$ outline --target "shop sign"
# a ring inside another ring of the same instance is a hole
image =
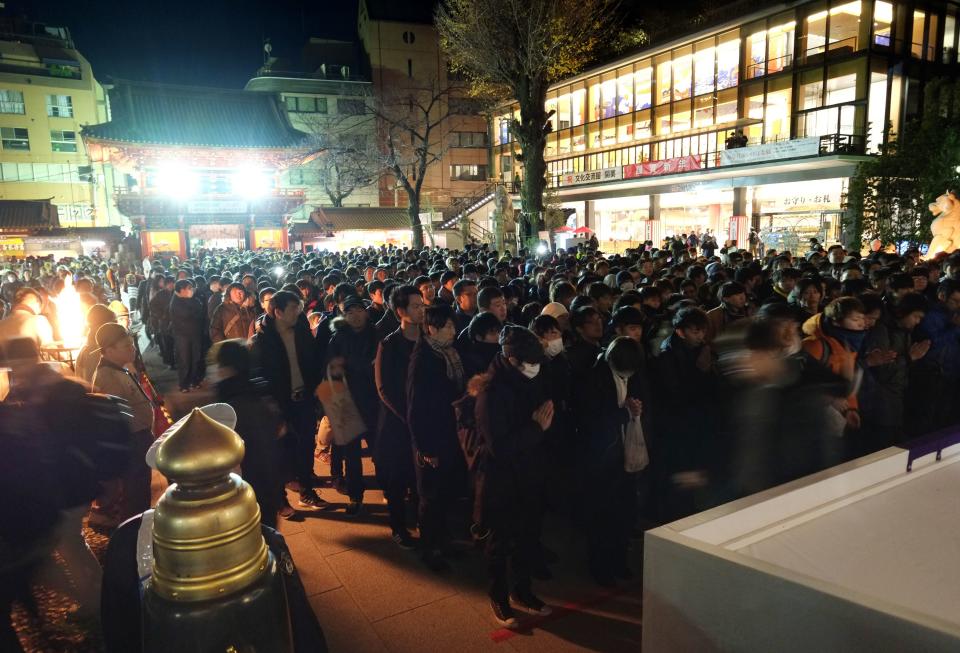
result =
[[[686,156],[678,157],[623,166],[623,178],[628,179],[677,173],[700,169],[702,165],[701,155],[688,155]]]
[[[57,205],[58,218],[61,224],[72,223],[83,221],[93,221],[94,217],[94,211],[92,205],[88,203],[74,203],[76,204]]]
[[[187,202],[187,212],[191,214],[238,214],[247,213],[247,203],[239,200],[194,200]]]
[[[618,167],[614,168],[607,168],[595,171],[565,174],[560,177],[560,186],[571,186],[592,183],[599,183],[611,181],[617,181],[623,178],[621,174],[622,168]]]
[[[727,149],[720,152],[721,166],[751,163],[810,156],[815,156],[819,154],[819,137],[806,138],[775,142],[740,148]]]
[[[0,254],[7,254],[18,253],[22,254],[24,250],[24,243],[22,238],[0,238]]]

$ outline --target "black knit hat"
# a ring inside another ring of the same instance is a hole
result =
[[[499,340],[504,355],[509,358],[515,358],[523,362],[536,364],[543,362],[546,358],[543,346],[535,334],[529,329],[513,325],[507,325],[502,329]]]

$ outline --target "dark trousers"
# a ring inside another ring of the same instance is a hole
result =
[[[377,482],[383,491],[387,504],[390,529],[395,534],[407,531],[406,498],[407,490],[415,486],[414,462],[411,453],[412,448],[407,435],[384,429],[378,435],[374,443],[375,450],[374,459]]]
[[[132,434],[130,460],[121,478],[122,482],[123,496],[119,517],[121,522],[150,508],[151,502],[151,470],[145,462],[145,456],[150,446],[153,442],[152,430],[146,429]]]
[[[291,465],[302,492],[313,488],[313,475],[317,420],[316,401],[311,395],[299,401],[291,402],[286,409],[285,414],[288,432],[288,454],[291,458]]]
[[[510,590],[510,581],[512,577],[512,590],[520,595],[530,591],[531,581],[531,569],[538,554],[539,523],[534,514],[525,514],[536,509],[532,505],[519,508],[515,507],[487,511],[488,526],[490,530],[485,549],[489,584],[488,591],[490,597],[498,601],[506,601]]]
[[[173,366],[175,363],[174,352],[174,340],[172,336],[160,330],[156,335],[156,341],[158,345],[163,362],[169,366]]]
[[[364,491],[364,486],[361,451],[361,438],[357,437],[351,443],[344,445],[333,444],[331,450],[331,475],[335,478],[342,478],[344,474],[344,465],[347,485],[347,492],[351,501],[362,502]]]
[[[176,364],[180,389],[187,389],[199,383],[202,379],[201,339],[198,337],[194,338],[178,337],[175,340]]]
[[[626,556],[637,507],[636,476],[619,470],[606,470],[602,475],[595,472],[591,486],[594,490],[587,536],[590,566],[593,573],[598,576],[610,576],[625,568],[627,563]]]
[[[414,466],[416,478],[416,485],[419,497],[418,513],[420,530],[420,540],[423,551],[427,552],[438,548],[447,530],[446,515],[453,501],[457,497],[456,468],[455,462],[448,462],[441,454],[439,466],[435,468],[419,460],[416,452],[414,452]]]

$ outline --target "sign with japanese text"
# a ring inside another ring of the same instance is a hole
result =
[[[677,173],[700,169],[702,165],[702,159],[700,155],[689,155],[678,157],[623,166],[623,178],[628,179]]]
[[[819,138],[811,137],[784,141],[780,141],[740,148],[726,149],[720,152],[721,165],[725,166],[810,156],[815,156],[819,154]]]
[[[621,180],[622,178],[620,166],[615,168],[608,168],[594,171],[570,173],[560,176],[560,186],[571,186],[592,183],[598,183]]]
[[[246,202],[237,200],[195,200],[187,202],[187,212],[191,214],[241,214],[246,213],[248,207]]]

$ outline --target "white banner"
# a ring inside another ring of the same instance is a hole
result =
[[[233,200],[195,200],[187,202],[187,212],[193,214],[242,214],[247,212],[247,203],[243,201]]]
[[[623,178],[622,171],[622,167],[617,167],[613,168],[607,168],[595,171],[572,173],[561,175],[560,182],[560,186],[569,186],[620,180]]]
[[[817,155],[819,151],[819,138],[813,137],[782,141],[740,148],[728,149],[721,151],[721,166],[762,162],[767,161]]]

